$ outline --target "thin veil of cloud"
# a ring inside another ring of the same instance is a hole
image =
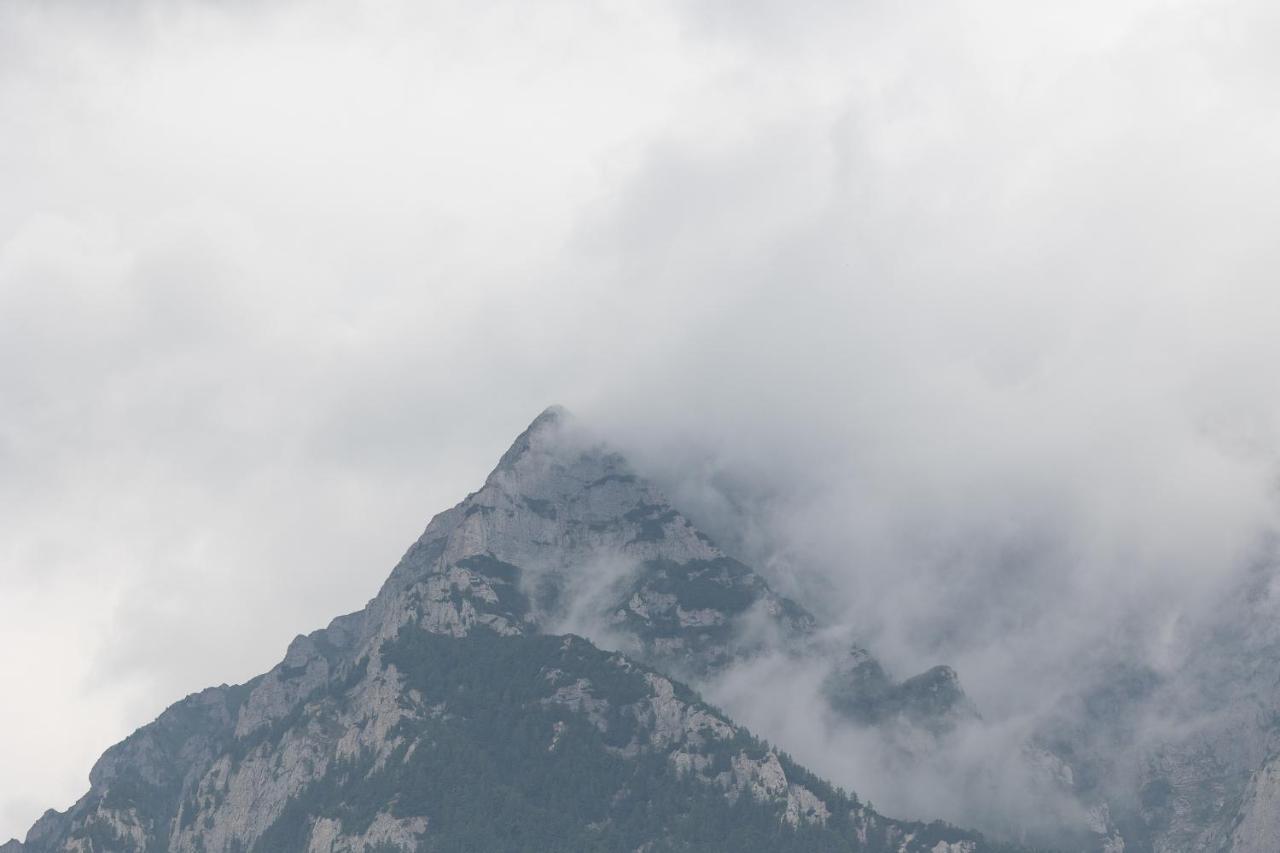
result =
[[[546,404],[561,401],[625,448],[713,533],[906,674],[940,661],[954,665],[993,728],[966,741],[978,755],[1114,658],[1176,668],[1187,623],[1257,557],[1274,520],[1280,308],[1273,223],[1280,220],[1280,64],[1273,56],[1280,20],[1268,3],[1135,0],[1052,7],[1001,0],[977,3],[542,3],[116,3],[0,1],[0,640],[11,652],[0,661],[0,837],[21,836],[40,811],[74,801],[97,754],[187,691],[249,677],[274,663],[291,637],[361,605],[431,514],[473,490],[512,437]],[[912,810],[959,808],[942,792],[896,803]],[[834,759],[821,768],[854,785],[859,770]]]

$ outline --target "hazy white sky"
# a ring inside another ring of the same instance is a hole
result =
[[[143,2],[0,1],[0,648],[0,840],[83,794],[96,755],[186,692],[255,675],[276,661],[290,638],[362,605],[430,516],[475,488],[510,440],[546,403],[562,402],[613,435],[715,529],[799,593],[815,583],[796,567],[820,568],[842,611],[894,666],[949,660],[990,714],[1017,713],[1099,643],[1123,646],[1158,664],[1177,656],[1174,627],[1194,602],[1252,555],[1274,520],[1280,380],[1280,241],[1280,11],[1273,2],[1179,0],[747,3]]]

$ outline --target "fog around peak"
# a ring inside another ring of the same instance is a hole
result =
[[[1178,673],[1251,570],[1268,565],[1275,521],[1280,293],[1277,289],[1276,12],[1264,2],[1092,2],[1054,9],[997,0],[969,6],[751,2],[503,4],[481,13],[446,3],[13,3],[0,4],[0,576],[4,682],[22,686],[23,701],[0,705],[0,837],[20,836],[39,813],[80,796],[93,758],[182,694],[267,669],[292,638],[364,603],[429,517],[474,490],[531,417],[557,401],[616,445],[722,546],[869,646],[898,676],[949,663],[1002,744],[1113,665]]]

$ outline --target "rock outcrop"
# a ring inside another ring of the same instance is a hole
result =
[[[480,490],[433,519],[368,606],[292,643],[280,665],[243,685],[215,687],[184,699],[103,755],[90,774],[90,792],[65,812],[49,812],[3,853],[79,853],[450,850],[763,850],[974,851],[994,848],[976,835],[947,826],[894,821],[821,781],[699,699],[680,677],[698,679],[767,647],[799,655],[832,654],[817,638],[813,617],[718,548],[614,453],[579,441],[555,409],[542,414],[509,450]],[[953,672],[941,667],[897,685],[872,663],[839,670],[834,650],[832,705],[870,723],[888,715],[935,727],[967,707]]]

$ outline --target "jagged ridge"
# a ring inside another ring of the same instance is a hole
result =
[[[603,652],[585,639],[541,634],[574,619],[594,620],[648,661],[691,674],[713,670],[759,641],[742,623],[763,619],[801,651],[813,651],[812,617],[720,551],[615,454],[583,443],[566,429],[563,411],[547,410],[516,441],[478,492],[434,519],[366,608],[292,643],[281,665],[244,685],[216,687],[186,698],[105,754],[92,771],[90,792],[65,813],[47,812],[17,849],[25,851],[183,851],[439,849],[754,849],[786,849],[971,851],[991,846],[962,830],[888,820],[816,779],[703,703],[687,688],[622,654]],[[506,817],[466,834],[477,796]],[[595,582],[589,593],[569,600],[567,589]],[[590,767],[588,789],[573,784],[580,768]],[[656,795],[666,810],[643,812]]]

